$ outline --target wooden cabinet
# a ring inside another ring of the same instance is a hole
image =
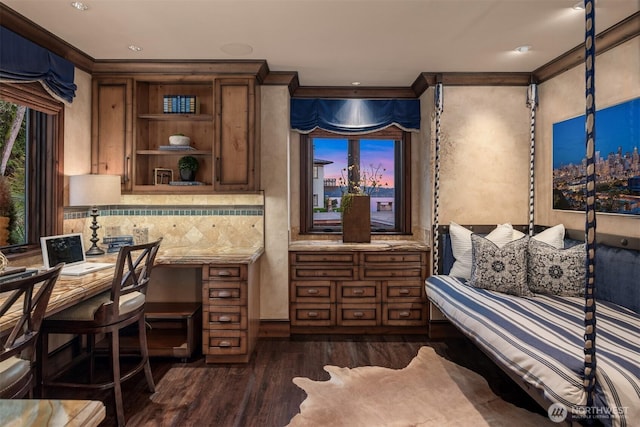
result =
[[[197,193],[259,191],[259,87],[254,76],[242,77],[222,77],[215,75],[166,75],[144,74],[126,78],[101,76],[94,79],[93,89],[92,162],[94,173],[121,174],[124,192],[143,193],[164,192]],[[165,100],[167,96],[195,97],[197,109],[188,113],[165,113]],[[182,185],[177,161],[186,154],[195,157],[199,165],[193,185]],[[169,144],[169,136],[181,133],[192,140],[188,149],[176,149]],[[172,177],[165,175],[158,179],[159,174],[167,170],[172,170]]]
[[[427,252],[423,250],[376,252],[365,251],[341,252],[320,250],[311,252],[299,251],[289,251],[290,279],[290,313],[291,331],[308,333],[332,331],[380,332],[382,328],[391,330],[395,327],[420,327],[421,333],[426,333],[428,306],[423,285],[428,273]]]
[[[93,80],[92,117],[92,173],[120,175],[123,192],[131,191],[132,187],[131,172],[133,152],[133,111],[132,107],[133,97],[133,79],[97,79]]]
[[[212,264],[203,266],[202,277],[203,301],[203,352],[207,363],[247,362],[251,356],[258,336],[259,322],[259,262],[248,264]]]

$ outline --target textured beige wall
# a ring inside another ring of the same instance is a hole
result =
[[[583,212],[558,211],[552,209],[552,127],[554,123],[585,114],[585,88],[584,66],[580,65],[540,85],[539,92],[540,104],[537,116],[536,181],[536,196],[535,215],[536,223],[546,225],[564,224],[566,228],[580,230],[584,228],[585,216]],[[599,110],[640,96],[640,36],[596,57],[596,83],[595,87],[596,107]],[[598,232],[636,237],[640,237],[640,218],[637,216],[597,213],[597,226]],[[596,152],[597,150],[597,117],[596,113]]]
[[[262,106],[261,129],[261,181],[265,198],[265,234],[264,238],[265,250],[261,265],[261,318],[273,320],[288,319],[288,254],[289,232],[289,144],[289,94],[287,86],[262,86],[261,91]]]
[[[64,139],[65,143],[64,152],[64,175],[73,175],[90,173],[91,156],[91,76],[88,74],[76,68],[74,81],[77,86],[76,96],[70,105],[65,106]]]
[[[462,224],[495,224],[509,222],[515,224],[524,224],[528,222],[529,144],[529,110],[526,105],[526,87],[444,87],[444,110],[441,121],[440,176],[440,205],[439,224],[447,224],[452,221]]]

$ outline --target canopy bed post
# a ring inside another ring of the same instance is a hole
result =
[[[584,345],[585,358],[584,363],[584,376],[583,383],[587,397],[587,407],[593,407],[596,384],[596,305],[594,292],[595,282],[596,223],[595,206],[596,199],[595,186],[596,177],[595,168],[595,119],[596,113],[595,90],[595,0],[585,0],[585,86],[586,108],[586,202],[585,212],[586,216],[585,232],[586,252],[587,250],[586,264],[584,322],[585,326]]]
[[[443,86],[439,75],[435,90],[435,105],[436,109],[435,116],[435,137],[434,160],[434,183],[433,226],[433,258],[432,262],[433,268],[433,274],[438,275],[439,251],[439,233],[438,229],[439,223],[439,198],[440,188],[439,184],[440,176],[440,158],[441,122],[441,117],[443,110]]]

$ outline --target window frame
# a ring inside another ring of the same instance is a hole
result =
[[[400,157],[399,162],[401,169],[396,178],[402,181],[400,193],[396,195],[397,205],[402,208],[396,213],[396,229],[387,231],[372,230],[372,234],[379,235],[412,235],[411,224],[411,209],[412,205],[411,196],[411,133],[394,126],[391,126],[382,130],[365,134],[351,135],[338,134],[320,129],[315,130],[309,133],[300,135],[300,234],[335,235],[342,235],[341,230],[331,231],[320,230],[313,227],[313,145],[312,141],[314,137],[321,138],[348,139],[353,136],[359,139],[393,139],[401,142],[396,149],[396,155]]]
[[[64,104],[51,97],[39,83],[3,83],[0,87],[0,98],[5,101],[27,106],[29,110],[27,135],[29,147],[25,174],[29,190],[26,203],[29,207],[26,211],[27,232],[25,244],[2,248],[4,253],[10,260],[38,254],[40,250],[39,240],[41,236],[61,234],[63,229],[64,179]]]

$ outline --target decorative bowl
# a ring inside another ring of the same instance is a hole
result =
[[[189,146],[191,141],[189,137],[182,135],[171,135],[169,138],[169,144],[173,146]]]

